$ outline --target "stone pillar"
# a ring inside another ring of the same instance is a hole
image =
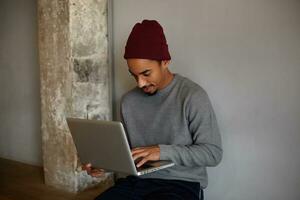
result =
[[[111,119],[112,111],[111,107],[110,74],[108,63],[107,17],[107,0],[38,0],[38,20],[39,42],[39,55],[41,87],[42,121],[43,162],[45,177],[45,183],[52,186],[72,192],[76,192],[97,184],[102,184],[103,189],[109,187],[113,182],[113,177],[111,173],[106,173],[105,177],[101,178],[93,178],[87,175],[85,171],[80,170],[81,163],[77,156],[76,150],[66,122],[66,117],[72,117],[94,119]]]

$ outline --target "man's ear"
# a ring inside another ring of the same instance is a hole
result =
[[[161,67],[162,65],[163,69],[167,69],[171,61],[172,60],[162,60],[161,63]]]

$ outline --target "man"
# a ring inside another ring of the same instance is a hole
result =
[[[156,20],[145,20],[141,23],[137,23],[133,28],[127,42],[124,57],[127,61],[128,69],[131,75],[135,78],[138,87],[133,89],[123,96],[121,103],[121,114],[123,123],[127,133],[134,160],[138,160],[137,167],[142,166],[146,161],[165,160],[173,160],[175,166],[144,175],[140,177],[129,176],[118,180],[114,186],[98,196],[96,200],[117,199],[164,199],[181,200],[203,199],[203,190],[207,185],[207,176],[206,167],[215,166],[221,161],[222,155],[221,140],[215,115],[207,94],[199,85],[180,75],[171,73],[168,67],[171,59],[162,27]]]

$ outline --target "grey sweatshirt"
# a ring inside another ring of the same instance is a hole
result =
[[[121,115],[124,126],[125,127],[131,148],[148,146],[159,145],[160,149],[160,160],[172,160],[175,164],[175,166],[141,176],[144,178],[154,178],[182,180],[196,182],[200,183],[201,188],[205,188],[208,182],[207,177],[206,167],[211,166],[215,166],[221,161],[222,155],[221,139],[215,115],[211,104],[207,94],[200,86],[188,79],[177,74],[175,74],[174,78],[169,85],[152,96],[147,95],[140,88],[135,88],[124,95],[121,102]]]

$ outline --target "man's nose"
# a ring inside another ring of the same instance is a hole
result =
[[[147,85],[147,84],[146,80],[141,77],[139,77],[137,81],[138,87],[141,88],[142,88]]]

